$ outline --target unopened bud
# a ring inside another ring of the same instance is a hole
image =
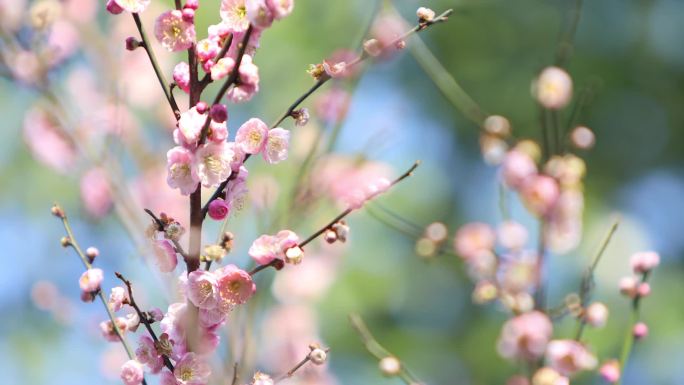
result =
[[[62,247],[68,247],[72,245],[71,239],[69,237],[65,236],[61,238],[60,243]]]
[[[402,50],[406,47],[406,43],[405,40],[400,40],[395,43],[396,50]]]
[[[88,247],[86,250],[86,255],[90,263],[94,263],[93,262],[98,255],[99,257],[99,251],[97,248],[93,247]]]
[[[210,115],[212,120],[218,123],[222,123],[226,121],[228,117],[228,112],[226,106],[222,104],[215,104],[211,107],[210,111]]]
[[[209,107],[207,103],[203,101],[201,101],[197,103],[195,107],[197,112],[200,114],[204,114],[208,109]]]
[[[334,230],[330,229],[326,231],[324,235],[324,239],[327,243],[331,244],[336,242],[338,239],[337,234]]]
[[[382,46],[380,42],[376,39],[368,39],[370,40],[366,40],[363,44],[364,51],[370,56],[375,57],[379,56],[382,52]]]
[[[142,46],[142,42],[131,36],[131,37],[126,38],[125,43],[126,50],[131,51],[132,51]]]
[[[189,8],[195,10],[197,10],[199,7],[199,0],[187,0],[185,5],[184,8]]]
[[[637,292],[640,297],[645,297],[651,294],[651,288],[649,284],[645,282],[642,283],[640,283],[637,288]]]
[[[633,326],[633,332],[634,338],[638,339],[642,339],[646,337],[647,336],[649,331],[648,327],[645,323],[641,322],[638,323]]]
[[[336,223],[331,227],[333,231],[335,231],[338,240],[344,243],[347,239],[349,234],[350,229],[348,225],[347,226],[345,221],[341,221]]]
[[[285,262],[292,264],[297,264],[301,263],[304,254],[302,249],[298,246],[295,246],[290,248],[286,250],[285,255]]]
[[[595,302],[588,306],[585,313],[585,319],[588,324],[595,327],[603,327],[606,323],[608,317],[609,311],[606,305],[599,302]]]
[[[419,7],[421,8],[418,8],[416,13],[418,17],[419,23],[423,23],[433,21],[435,17],[435,13],[432,9],[424,7]]]
[[[52,206],[51,211],[52,215],[57,216],[55,217],[62,218],[62,220],[65,216],[65,214],[63,210],[59,205],[56,204]]]
[[[382,373],[387,376],[394,376],[398,375],[401,371],[401,363],[397,358],[390,356],[382,358],[379,363],[379,367]]]
[[[415,247],[415,251],[418,256],[422,258],[429,258],[434,256],[437,250],[437,246],[435,242],[429,238],[425,237],[421,237],[416,243]]]
[[[317,365],[321,365],[325,363],[327,359],[327,355],[326,351],[320,348],[315,348],[310,352],[309,357],[311,362]]]
[[[182,19],[187,22],[189,23],[193,23],[194,22],[195,10],[191,8],[184,8],[182,11]]]

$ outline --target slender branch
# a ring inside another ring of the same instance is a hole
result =
[[[285,379],[290,378],[300,369],[310,361],[312,360],[311,354],[315,348],[314,346],[309,346],[310,350],[308,354],[292,368],[285,373],[275,379],[274,383],[277,383]],[[324,349],[325,352],[328,353],[330,349]]]
[[[354,208],[347,208],[335,217],[329,222],[303,241],[298,243],[297,247],[303,248],[338,222],[354,211]],[[389,188],[390,188],[412,175],[413,171],[420,165],[421,161],[416,161],[408,170],[391,182]],[[249,272],[251,276],[266,268],[276,265],[283,262],[279,259],[275,259],[267,264],[257,266]]]
[[[67,216],[63,209],[56,204],[53,208],[53,214],[60,218],[68,238],[68,244],[77,254],[80,258],[86,270],[92,269],[92,266],[85,254],[82,250],[75,237]],[[106,311],[115,333],[121,342],[130,360],[135,359],[135,355],[128,343],[123,333],[117,324],[116,319],[101,289],[99,289],[97,294]],[[143,384],[146,385],[145,379],[143,379]]]
[[[135,301],[133,294],[132,285],[130,281],[126,279],[123,275],[118,272],[115,272],[116,277],[122,281],[126,285],[128,292],[128,304],[133,307],[137,314],[140,320],[145,326],[148,332],[155,343],[159,343],[159,340],[151,326],[151,324],[148,318],[141,310]],[[162,354],[163,360],[166,367],[172,372],[174,371],[174,367],[167,355]]]
[[[233,366],[233,376],[232,378],[231,385],[237,385],[238,379],[238,362],[235,362]]]
[[[634,345],[635,338],[633,330],[634,326],[639,320],[639,308],[641,297],[638,293],[632,301],[630,319],[623,342],[620,357],[619,366],[621,373],[617,382],[616,385],[620,385],[624,378],[624,371]],[[647,282],[650,275],[648,272],[643,274],[641,281],[643,283]]]
[[[580,287],[580,305],[583,309],[588,301],[594,286],[594,273],[606,249],[618,227],[620,220],[616,218],[605,235],[600,245],[598,250],[593,259],[591,264],[587,269],[584,275],[583,275]],[[581,339],[586,322],[583,316],[578,319],[578,327],[575,338],[578,342]]]
[[[360,315],[353,313],[349,315],[349,320],[353,328],[359,335],[367,351],[377,359],[380,360],[390,357],[397,357],[391,353],[377,341],[370,331]],[[400,360],[400,370],[397,375],[407,384],[411,385],[414,384],[422,383],[416,376],[411,373]]]
[[[180,110],[176,101],[156,59],[153,49],[151,47],[140,17],[137,13],[132,13],[136,26],[139,32],[142,43],[141,45],[146,52],[162,89],[169,104],[176,119],[176,120],[180,119]]]
[[[568,28],[561,38],[558,44],[555,61],[556,65],[560,67],[564,66],[572,53],[574,41],[581,14],[581,9],[583,4],[583,0],[575,0],[575,3],[570,15],[570,24]]]
[[[543,272],[546,249],[546,221],[544,218],[540,218],[539,223],[539,235],[537,253],[535,285],[534,306],[536,310],[543,310],[545,306],[545,292],[543,276]]]

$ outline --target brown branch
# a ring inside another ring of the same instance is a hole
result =
[[[115,272],[116,277],[122,281],[126,285],[128,292],[128,304],[133,307],[137,314],[140,320],[145,326],[151,337],[155,343],[159,343],[159,340],[151,326],[151,324],[146,314],[143,313],[135,301],[133,295],[132,285],[130,281],[126,279],[123,275],[118,272]],[[172,372],[174,371],[174,367],[167,355],[162,354],[163,360],[166,367]]]

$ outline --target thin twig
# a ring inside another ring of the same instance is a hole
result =
[[[156,334],[152,328],[150,322],[148,318],[141,310],[135,301],[133,294],[132,286],[131,282],[124,277],[121,273],[115,272],[116,277],[122,281],[126,285],[128,292],[128,304],[133,307],[137,314],[140,320],[145,326],[148,332],[155,343],[160,342]],[[174,367],[167,355],[162,354],[163,360],[166,367],[172,372],[174,371]]]
[[[634,345],[635,338],[633,330],[634,326],[639,320],[639,308],[641,297],[638,293],[632,301],[630,320],[623,341],[620,357],[619,366],[621,373],[617,382],[616,385],[620,385],[624,378],[624,371]],[[648,271],[642,275],[641,283],[646,283],[650,275]]]

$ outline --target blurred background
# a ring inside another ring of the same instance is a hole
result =
[[[496,354],[496,341],[506,316],[496,305],[478,306],[471,302],[472,285],[460,260],[450,254],[421,259],[415,252],[416,239],[385,223],[390,210],[420,228],[438,220],[448,225],[450,238],[459,226],[469,221],[500,222],[498,170],[481,159],[479,127],[439,87],[416,58],[427,47],[483,112],[509,117],[516,138],[540,138],[537,106],[530,95],[530,82],[541,69],[553,62],[560,37],[568,27],[575,1],[507,0],[396,0],[393,5],[412,25],[418,6],[455,10],[449,21],[408,40],[407,50],[367,67],[355,80],[327,86],[302,105],[314,111],[333,87],[351,92],[344,119],[326,120],[315,115],[305,128],[283,123],[294,131],[289,161],[270,167],[258,158],[250,164],[250,195],[226,227],[237,235],[230,261],[247,267],[246,249],[257,235],[287,227],[306,237],[338,212],[333,202],[291,203],[313,142],[325,138],[337,157],[368,160],[397,176],[417,159],[424,161],[416,173],[368,209],[350,216],[350,243],[314,247],[319,266],[271,286],[274,271],[263,272],[255,305],[255,366],[274,371],[291,367],[295,361],[257,349],[273,350],[274,324],[311,325],[315,338],[332,348],[328,371],[338,384],[399,384],[401,380],[383,378],[346,319],[349,312],[361,313],[378,340],[427,384],[503,384],[517,369]],[[77,280],[83,268],[71,250],[61,248],[62,224],[48,212],[53,202],[60,202],[69,214],[80,244],[100,248],[97,264],[106,271],[105,288],[117,285],[112,271],[121,271],[135,282],[142,303],[167,309],[171,277],[159,274],[144,261],[149,250],[138,247],[146,219],[140,207],[175,205],[185,215],[164,184],[165,171],[156,168],[172,144],[169,112],[142,52],[125,52],[123,38],[135,33],[131,17],[107,15],[100,1],[64,0],[60,21],[68,21],[74,28],[55,38],[58,45],[73,37],[72,54],[56,63],[49,76],[53,95],[27,80],[0,79],[0,111],[3,117],[0,145],[0,242],[4,249],[0,281],[0,369],[5,384],[117,384],[121,346],[102,341],[97,324],[105,318],[101,305],[80,303]],[[597,270],[595,298],[608,303],[612,313],[606,328],[588,330],[585,337],[601,360],[617,356],[627,324],[629,302],[618,294],[617,281],[629,271],[628,257],[636,250],[658,250],[663,260],[652,279],[653,295],[643,302],[643,318],[652,334],[636,346],[623,384],[684,384],[684,308],[680,299],[684,291],[684,236],[684,108],[684,2],[673,0],[602,0],[583,3],[572,55],[566,67],[586,100],[576,119],[596,132],[596,147],[580,155],[589,165],[585,186],[584,234],[578,249],[550,258],[550,303],[561,303],[565,295],[578,287],[581,274],[617,214],[621,224]],[[379,5],[371,0],[328,1],[297,0],[294,13],[265,32],[255,59],[260,68],[261,92],[248,103],[229,107],[231,134],[252,115],[271,123],[314,82],[304,70],[341,48],[356,49]],[[118,220],[115,207],[84,202],[81,184],[93,165],[84,160],[59,159],[46,166],[59,147],[26,145],[37,140],[24,124],[36,107],[55,97],[68,108],[65,114],[78,122],[77,136],[91,159],[115,166],[115,183],[127,188],[136,203],[123,209],[129,220]],[[32,17],[30,1],[0,0],[3,34]],[[198,15],[198,38],[206,37],[206,26],[218,22],[218,0],[202,0]],[[173,3],[155,0],[145,15],[150,32],[152,18]],[[534,230],[535,222],[514,201],[511,215]],[[178,58],[163,54],[154,42],[168,79]],[[572,336],[575,321],[567,318],[557,325],[556,336]],[[102,106],[121,102],[127,109],[105,117]],[[595,373],[580,376],[572,383],[601,383]],[[220,227],[215,222],[207,226],[206,243],[212,242]],[[287,293],[299,290],[306,294],[294,301]],[[15,69],[31,67],[29,60],[15,65]]]

